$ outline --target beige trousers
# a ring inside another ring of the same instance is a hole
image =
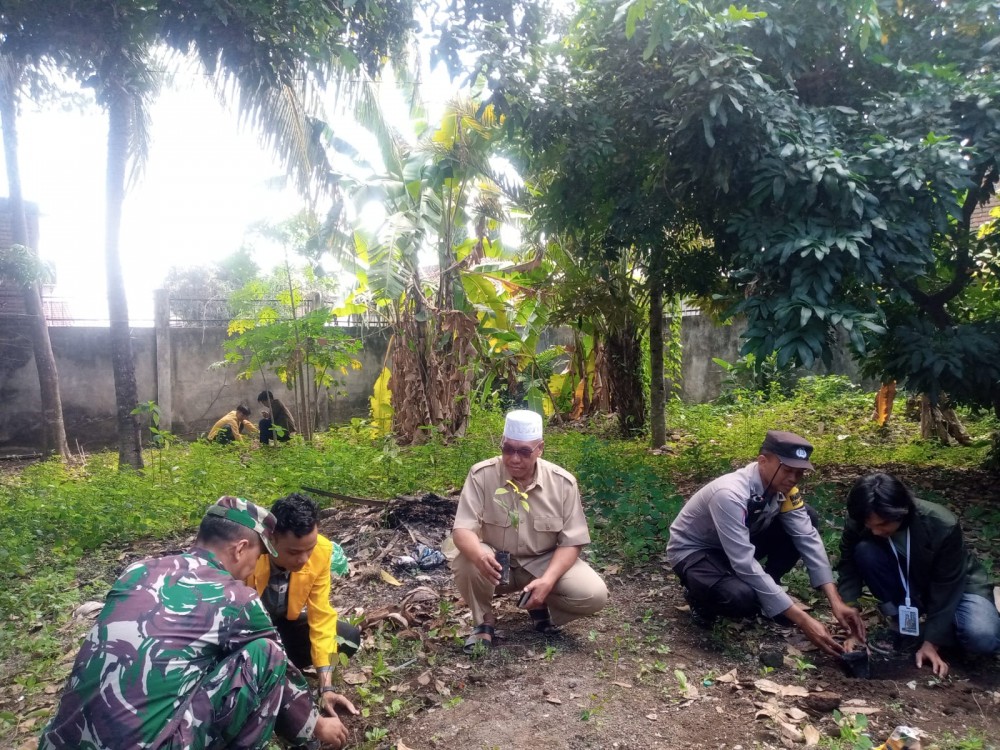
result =
[[[553,588],[546,601],[553,624],[562,625],[578,618],[598,612],[606,605],[609,591],[600,576],[584,561],[577,559],[573,566],[562,576]],[[475,564],[460,553],[451,563],[455,575],[456,585],[472,612],[474,625],[482,624],[486,615],[492,614],[492,599],[495,594],[506,594],[518,591],[536,578],[525,569],[511,566],[511,583],[505,586],[494,586],[492,582],[481,574]],[[493,553],[493,548],[481,542],[483,549]]]

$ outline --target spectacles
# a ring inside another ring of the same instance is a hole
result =
[[[510,456],[517,455],[523,459],[527,459],[531,458],[537,447],[516,447],[506,444],[501,444],[501,450],[504,456]]]

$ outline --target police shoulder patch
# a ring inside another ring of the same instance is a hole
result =
[[[780,507],[780,512],[784,513],[800,509],[804,507],[804,501],[800,493],[797,488],[793,488],[785,498]]]

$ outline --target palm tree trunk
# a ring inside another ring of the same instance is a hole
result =
[[[65,462],[70,456],[65,430],[57,369],[41,298],[40,286],[37,280],[24,279],[23,284],[23,297],[39,382],[44,447],[47,453],[58,454]],[[16,101],[17,82],[14,69],[8,71],[0,88],[0,121],[2,128],[9,189],[10,226],[12,243],[37,251],[30,247],[19,168]]]
[[[108,300],[118,433],[119,470],[129,467],[143,469],[139,420],[131,413],[138,403],[138,398],[126,295],[120,260],[120,230],[122,210],[125,194],[125,175],[129,152],[129,139],[132,123],[128,96],[123,89],[112,83],[108,90],[107,107],[109,122],[106,191],[106,239],[105,244]]]
[[[650,359],[650,416],[651,444],[655,449],[663,446],[666,442],[665,402],[666,404],[664,377],[663,292],[661,277],[655,272],[650,274],[649,283],[649,339]]]

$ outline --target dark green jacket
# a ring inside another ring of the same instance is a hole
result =
[[[992,586],[985,570],[966,547],[959,521],[953,513],[943,506],[917,499],[916,513],[910,525],[911,560],[909,567],[911,591],[920,598],[925,619],[922,638],[936,645],[954,644],[953,625],[954,613],[963,593],[978,594],[992,601]],[[840,542],[840,561],[837,566],[839,592],[846,602],[855,602],[862,593],[863,582],[854,560],[854,548],[859,542],[875,538],[868,529],[848,518]]]

